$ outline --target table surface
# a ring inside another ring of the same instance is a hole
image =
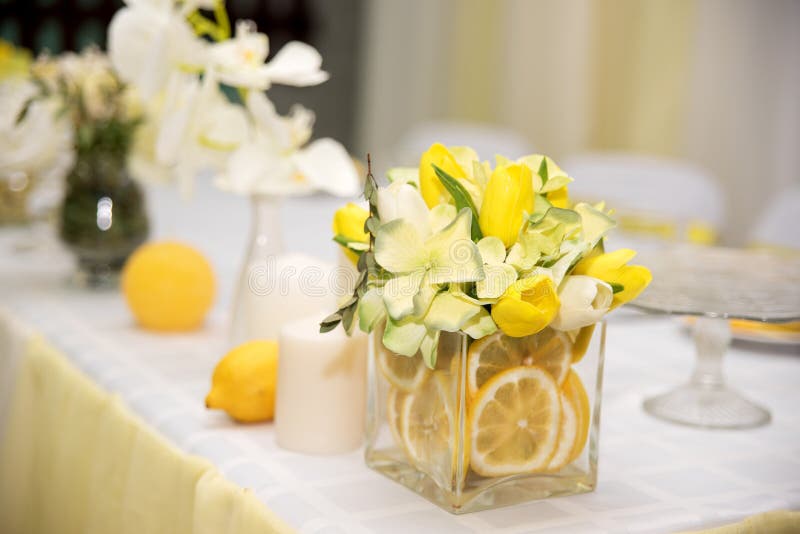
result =
[[[741,431],[707,431],[671,425],[649,417],[640,408],[643,399],[687,380],[694,359],[692,342],[680,321],[621,310],[611,316],[608,327],[598,489],[590,494],[558,498],[459,516],[449,514],[364,466],[361,452],[329,457],[299,455],[278,448],[271,424],[242,426],[232,423],[223,413],[206,411],[203,403],[213,368],[226,347],[227,303],[248,227],[246,202],[207,195],[171,213],[172,223],[162,221],[163,207],[175,205],[172,193],[161,191],[149,199],[157,210],[156,233],[193,241],[213,258],[223,293],[204,330],[191,334],[159,335],[137,330],[117,291],[92,292],[72,287],[68,282],[72,266],[69,256],[50,243],[25,252],[12,252],[24,233],[6,230],[0,232],[0,305],[43,335],[101,387],[119,396],[135,413],[182,450],[208,458],[233,482],[252,489],[264,504],[301,532],[504,532],[671,532],[715,526],[767,510],[800,508],[800,389],[800,349],[735,343],[724,363],[729,382],[771,410],[773,421],[765,427]],[[309,251],[330,260],[335,252],[325,236],[335,201],[313,197],[286,204],[287,219],[315,213],[312,224],[290,226],[286,233]],[[225,211],[227,230],[205,223],[209,209]]]

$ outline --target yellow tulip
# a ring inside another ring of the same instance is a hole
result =
[[[555,207],[565,209],[569,208],[570,204],[568,193],[568,186],[564,186],[560,188],[550,192],[546,194],[547,200]]]
[[[617,284],[623,286],[623,290],[614,294],[611,310],[636,298],[651,282],[652,276],[649,270],[645,267],[637,265],[626,265],[636,255],[635,251],[628,249],[620,249],[612,252],[586,257],[575,266],[573,274],[591,276],[612,284]]]
[[[524,213],[530,214],[533,210],[534,196],[532,185],[532,176],[530,168],[525,165],[515,164],[499,165],[493,172],[487,184],[479,216],[479,223],[484,236],[496,236],[503,242],[506,248],[511,247],[517,240],[518,235],[523,223]]]
[[[454,178],[459,179],[465,179],[467,175],[464,169],[458,163],[452,153],[442,143],[435,143],[421,156],[419,172],[420,191],[428,207],[432,208],[442,203],[448,202],[451,197],[435,173],[433,165],[437,166]]]
[[[492,307],[491,315],[498,327],[507,335],[513,337],[522,337],[535,334],[539,332],[549,325],[556,315],[560,306],[560,302],[553,280],[545,275],[537,275],[532,277],[520,280],[512,284]]]
[[[333,231],[334,235],[340,235],[350,240],[365,243],[369,243],[369,234],[364,231],[364,225],[366,220],[369,216],[369,212],[365,209],[351,202],[336,211],[333,218]],[[358,255],[353,251],[343,247],[346,255],[356,264],[358,260]]]

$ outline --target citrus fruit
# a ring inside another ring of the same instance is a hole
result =
[[[390,385],[386,403],[386,414],[387,422],[393,437],[397,445],[404,448],[405,446],[405,440],[402,435],[402,418],[404,404],[409,400],[409,395],[393,386]]]
[[[547,466],[547,471],[557,471],[569,463],[578,438],[578,418],[573,401],[562,391],[559,394],[560,398],[561,414],[561,420],[559,428],[557,447]]]
[[[475,342],[469,347],[467,367],[468,391],[471,397],[490,379],[498,373],[513,367],[536,365],[548,371],[559,385],[563,383],[571,363],[571,344],[566,334],[550,329],[546,329],[538,334],[521,338],[514,338],[498,332]]]
[[[458,417],[452,381],[447,372],[437,371],[417,392],[411,395],[404,403],[401,418],[401,435],[404,440],[406,452],[411,462],[429,475],[441,485],[450,486],[457,476],[458,438]],[[464,439],[462,479],[467,475],[469,456],[468,439]]]
[[[470,465],[478,475],[493,477],[535,472],[546,469],[556,449],[560,427],[561,411],[559,389],[551,374],[542,368],[535,366],[519,366],[504,371],[491,378],[480,388],[470,410],[470,425],[472,439]]]
[[[576,412],[577,426],[577,435],[569,459],[567,463],[571,462],[577,458],[583,450],[587,441],[590,429],[591,415],[591,409],[589,399],[586,391],[577,373],[570,370],[561,389],[565,397],[569,399]]]
[[[572,363],[577,363],[581,361],[586,354],[594,332],[596,324],[592,324],[584,327],[579,330],[572,347]]]
[[[192,247],[176,242],[157,242],[144,245],[137,249],[124,265],[121,281],[122,290],[128,305],[138,324],[147,329],[162,331],[185,331],[195,329],[202,325],[204,318],[214,299],[215,289],[214,275],[211,266],[202,254]]]
[[[206,407],[212,409],[222,409],[235,420],[242,422],[254,422],[271,420],[274,416],[276,383],[277,379],[278,349],[278,342],[257,340],[245,343],[228,352],[217,365],[213,373],[211,390],[206,398]]]
[[[423,360],[419,355],[409,357],[395,354],[384,347],[382,343],[376,341],[377,351],[377,364],[382,373],[391,385],[406,393],[413,392],[423,384],[430,373]]]

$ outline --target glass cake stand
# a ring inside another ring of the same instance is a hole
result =
[[[731,334],[728,319],[740,319],[775,323],[800,320],[800,256],[748,250],[680,245],[641,255],[641,262],[651,270],[654,281],[632,305],[644,311],[695,316],[694,335],[697,357],[694,371],[688,383],[671,391],[645,400],[644,409],[653,416],[681,424],[709,428],[744,428],[762,425],[770,420],[769,412],[727,386],[722,373],[722,358],[730,344]]]

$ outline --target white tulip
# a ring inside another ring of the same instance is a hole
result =
[[[403,219],[413,226],[420,237],[424,239],[432,233],[428,208],[419,191],[416,187],[403,182],[393,182],[387,187],[378,189],[377,207],[381,223],[384,224],[396,219]]]
[[[210,45],[209,56],[212,67],[217,71],[219,78],[223,83],[236,87],[249,89],[266,90],[274,83],[296,86],[308,86],[320,84],[328,79],[328,74],[321,70],[322,57],[314,48],[306,44],[295,41],[286,44],[269,63],[265,63],[269,50],[269,43],[267,35],[257,32],[252,21],[237,21],[235,38]]]
[[[550,325],[554,330],[569,331],[599,322],[609,310],[613,297],[613,291],[610,285],[596,278],[580,275],[572,275],[564,278],[559,288],[560,308],[555,318]]]

